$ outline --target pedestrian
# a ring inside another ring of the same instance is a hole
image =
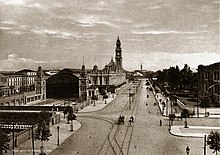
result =
[[[131,122],[131,118],[129,121],[129,126],[131,127],[132,126]]]
[[[135,121],[134,120],[134,117],[132,115],[130,118],[131,122]]]
[[[162,120],[160,120],[160,126],[162,126]]]

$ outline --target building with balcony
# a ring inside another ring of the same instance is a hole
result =
[[[199,101],[200,100],[205,97],[209,97],[211,100],[213,104],[220,106],[220,62],[206,66],[200,65],[198,67],[198,86],[199,94],[198,92],[199,97]]]
[[[20,105],[24,105],[34,101],[41,100],[45,100],[46,98],[46,87],[45,89],[46,83],[46,77],[43,73],[43,72],[40,66],[37,71],[34,71],[29,69],[25,69],[15,72],[1,72],[0,77],[0,105],[8,105],[6,106],[14,105],[12,106]]]

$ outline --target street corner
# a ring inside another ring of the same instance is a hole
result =
[[[182,137],[191,137],[200,138],[204,137],[205,133],[198,133],[198,130],[194,130],[196,129],[190,126],[185,127],[183,126],[171,126],[171,128],[170,133],[175,136]]]
[[[220,127],[216,127],[202,126],[186,126],[188,127],[180,126],[171,126],[170,133],[171,134],[175,136],[183,137],[187,137],[202,138],[206,135],[208,135],[211,131],[216,130],[220,131]]]
[[[73,120],[74,131],[76,131],[80,129],[82,125],[81,124],[79,121],[75,120]]]

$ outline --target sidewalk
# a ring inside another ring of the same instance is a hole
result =
[[[58,125],[60,127],[59,132],[59,144],[60,144],[77,131],[81,126],[80,122],[79,122],[76,120],[73,121],[73,125],[74,131],[70,131],[70,124],[67,124],[67,120],[63,118],[63,114],[62,112],[60,113],[61,117],[61,121],[57,124],[50,126],[50,128],[52,135],[49,139],[49,141],[45,142],[44,143],[46,154],[48,154],[58,147],[58,133],[57,129]],[[90,112],[99,110],[103,108],[109,103],[116,98],[116,94],[111,94],[108,99],[101,100],[97,100],[95,103],[95,107],[94,104],[91,104],[87,106],[82,109],[79,109],[79,112]],[[31,155],[33,154],[32,149],[32,139],[29,140],[24,143],[20,144],[19,145],[19,146],[15,148],[15,154],[18,155]],[[35,147],[34,145],[35,151],[35,155],[37,155],[41,152],[40,151],[41,142],[37,140],[36,142],[35,140]],[[8,150],[8,153],[5,154],[12,154],[13,152],[12,150]],[[34,105],[38,104],[38,102],[35,102],[31,104]],[[52,104],[51,102],[50,104],[46,104],[48,105]]]
[[[183,137],[194,137],[201,138],[205,136],[203,135],[207,135],[210,134],[211,131],[216,131],[220,132],[220,127],[216,127],[202,126],[188,126],[188,128],[184,128],[183,124],[182,126],[171,126],[170,134],[171,133],[173,135]]]
[[[49,153],[57,147],[58,141],[58,134],[57,129],[58,125],[60,127],[59,132],[59,144],[60,144],[66,140],[66,139],[77,131],[81,126],[81,124],[76,120],[73,121],[73,127],[74,131],[70,131],[70,124],[67,124],[67,120],[62,118],[60,123],[56,124],[52,126],[50,126],[50,128],[52,135],[53,136],[49,137],[49,141],[48,141],[44,143],[45,149],[47,154]],[[18,155],[31,155],[32,153],[32,138],[24,143],[20,144],[19,146],[15,148],[15,154]],[[35,154],[37,155],[41,152],[40,151],[41,142],[37,140],[36,142],[35,140]],[[12,150],[9,150],[7,154],[12,154]],[[61,117],[63,117],[62,115]]]
[[[183,137],[190,137],[203,138],[205,134],[206,135],[209,135],[212,130],[220,132],[220,127],[204,126],[188,126],[188,128],[184,128],[184,126],[182,125],[174,125],[176,126],[171,126],[170,133],[173,135]],[[155,93],[153,88],[152,88],[154,96],[160,110],[162,115],[166,117],[170,113],[170,109],[169,104],[170,106],[170,100],[162,94],[160,93]],[[206,109],[207,112],[210,112],[210,115],[207,117],[205,116],[205,109],[203,108],[199,108],[199,117],[201,118],[211,118],[209,119],[218,118],[219,120],[220,116],[220,108],[212,108]],[[178,110],[176,110],[176,116],[180,116],[180,111]],[[197,115],[192,116],[196,119],[197,117]],[[165,105],[162,104],[164,101]],[[166,110],[167,108],[168,110],[168,111]]]
[[[107,99],[95,101],[95,104],[90,104],[82,109],[79,110],[79,112],[89,112],[96,111],[102,109],[109,103],[113,100],[114,100],[114,99],[116,96],[116,94],[113,94]],[[114,98],[112,97],[113,95],[114,97]]]

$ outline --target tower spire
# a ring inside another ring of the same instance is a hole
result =
[[[115,56],[115,60],[116,64],[119,68],[120,72],[121,71],[123,70],[122,63],[122,54],[121,43],[118,35],[118,38],[116,42]]]

